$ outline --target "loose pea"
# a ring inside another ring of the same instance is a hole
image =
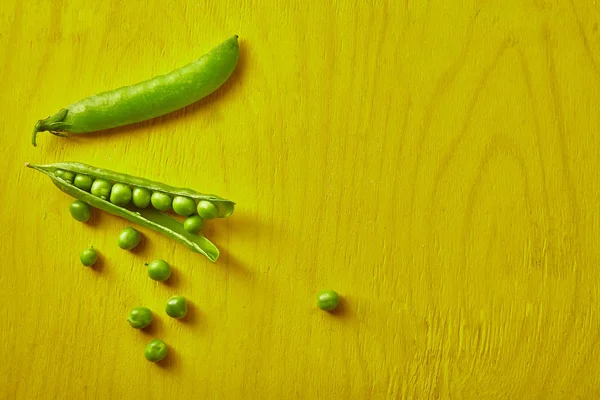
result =
[[[195,201],[187,197],[179,196],[175,196],[172,203],[173,210],[179,215],[187,217],[195,213],[196,209]]]
[[[89,205],[79,200],[76,200],[70,204],[69,210],[73,218],[81,222],[87,222],[91,217],[91,209]]]
[[[204,225],[204,220],[198,215],[194,215],[185,219],[183,226],[186,231],[193,234],[196,234],[200,232]]]
[[[146,208],[150,204],[151,198],[151,193],[148,189],[142,188],[137,187],[133,189],[132,200],[133,205],[139,208]]]
[[[81,174],[77,174],[75,177],[73,182],[75,186],[84,191],[89,192],[91,189],[93,183],[93,179],[90,176]]]
[[[143,307],[134,307],[129,313],[127,320],[133,328],[138,329],[142,329],[150,325],[153,320],[153,315],[150,309]]]
[[[103,199],[103,200],[107,200],[109,197],[112,185],[111,184],[111,183],[106,180],[102,179],[96,179],[93,183],[91,187],[91,194],[92,194]]]
[[[110,202],[114,204],[122,207],[128,205],[132,198],[132,192],[130,187],[124,184],[120,183],[115,183],[111,189],[110,198]]]
[[[181,296],[172,296],[167,302],[166,309],[166,313],[173,318],[179,319],[185,317],[187,313],[187,303],[185,297]]]
[[[198,215],[204,219],[212,219],[218,217],[218,210],[216,205],[209,201],[205,200],[201,200],[197,205],[197,209]]]
[[[158,281],[164,281],[168,279],[171,274],[171,270],[169,265],[166,261],[158,259],[146,264],[148,268],[148,276],[152,279]]]
[[[91,246],[90,247],[84,250],[80,253],[80,260],[83,265],[87,267],[93,266],[97,261],[98,259],[98,255],[95,249]]]
[[[144,353],[145,358],[149,361],[153,362],[157,362],[163,360],[167,356],[168,352],[167,345],[163,341],[158,339],[153,339],[146,347]]]
[[[63,170],[57,170],[56,173],[57,176],[62,179],[70,183],[73,183],[75,175],[74,173],[69,171]]]
[[[128,228],[123,229],[119,235],[118,240],[118,244],[121,249],[127,250],[131,250],[138,246],[141,240],[141,235],[138,231],[131,227],[126,227]]]
[[[167,211],[171,209],[172,199],[169,195],[159,192],[154,192],[151,196],[151,202],[152,204],[157,210],[162,211]]]
[[[319,308],[326,311],[330,311],[335,309],[339,304],[339,295],[335,291],[329,290],[323,290],[318,294],[317,299],[317,304]]]

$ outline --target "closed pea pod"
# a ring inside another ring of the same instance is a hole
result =
[[[214,262],[219,258],[219,250],[215,245],[202,235],[193,234],[185,230],[183,224],[176,219],[151,207],[141,209],[120,207],[91,193],[82,190],[59,177],[58,171],[68,171],[74,174],[82,174],[91,176],[95,181],[102,180],[108,182],[121,183],[130,187],[141,188],[151,193],[156,192],[165,193],[172,197],[179,196],[187,197],[197,202],[204,200],[216,204],[219,218],[225,218],[232,214],[235,206],[234,202],[212,195],[203,194],[190,189],[178,188],[146,179],[95,167],[75,162],[65,162],[46,165],[39,165],[25,164],[29,167],[47,175],[61,191],[96,208],[118,216],[146,228],[154,230],[185,245],[194,251],[204,255]]]
[[[177,110],[192,104],[214,92],[229,78],[235,69],[239,56],[238,36],[234,35],[197,60],[189,64],[164,75],[157,76],[147,81],[91,96],[62,109],[55,114],[43,120],[38,121],[33,131],[32,144],[36,146],[36,137],[38,132],[48,131],[56,136],[67,136],[60,132],[81,133],[103,130],[148,120]]]

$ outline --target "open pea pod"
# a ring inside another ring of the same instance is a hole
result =
[[[94,179],[103,179],[113,183],[122,183],[133,188],[138,187],[154,192],[166,193],[171,196],[184,196],[192,199],[197,202],[203,200],[209,201],[216,205],[219,219],[233,214],[235,203],[214,195],[203,194],[190,189],[174,187],[146,179],[95,167],[76,162],[64,162],[44,165],[36,165],[27,163],[26,166],[46,174],[59,189],[67,194],[92,206],[158,232],[185,245],[194,251],[204,255],[214,263],[219,258],[219,250],[215,245],[202,235],[189,233],[183,227],[182,223],[166,214],[151,207],[145,208],[137,208],[133,206],[121,207],[77,187],[72,182],[65,178],[65,172],[70,172],[74,175],[81,174],[90,176]]]

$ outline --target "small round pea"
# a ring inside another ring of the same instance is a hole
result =
[[[154,192],[151,196],[151,202],[152,204],[157,210],[162,211],[167,211],[171,209],[172,199],[169,195],[159,192]]]
[[[334,310],[339,304],[339,295],[335,291],[329,290],[323,290],[318,294],[317,299],[317,303],[318,307],[322,310],[329,311]]]
[[[73,183],[75,175],[73,172],[64,170],[57,170],[55,174],[60,178],[70,183]]]
[[[127,250],[131,250],[138,246],[141,240],[141,235],[138,231],[131,227],[127,227],[120,232],[118,239],[118,244],[121,249]]]
[[[91,187],[91,194],[92,194],[105,200],[107,200],[109,197],[112,185],[111,184],[111,183],[106,180],[102,179],[96,179],[93,183]]]
[[[217,206],[211,202],[206,200],[202,200],[197,204],[197,209],[198,215],[204,219],[211,219],[215,218],[219,215]]]
[[[163,341],[158,339],[153,339],[146,347],[144,353],[145,358],[149,361],[153,362],[157,362],[163,360],[167,356],[168,352],[167,345]]]
[[[181,196],[175,196],[172,203],[173,210],[179,215],[187,217],[195,213],[196,209],[196,205],[195,201],[190,198]]]
[[[110,202],[114,204],[122,207],[128,205],[132,198],[132,191],[130,187],[124,184],[120,183],[115,183],[112,188],[110,194]]]
[[[69,210],[73,218],[81,222],[87,222],[91,217],[91,209],[89,205],[79,200],[76,200],[70,204]]]
[[[139,306],[134,308],[130,310],[127,320],[133,328],[138,329],[142,329],[148,326],[152,323],[153,319],[153,315],[150,309],[143,307]]]
[[[94,246],[90,246],[90,247],[84,250],[80,253],[80,260],[83,265],[87,267],[93,266],[97,261],[98,259],[98,255],[96,251],[93,247]]]
[[[90,176],[81,174],[77,174],[75,177],[73,182],[75,186],[84,191],[89,192],[91,189],[93,183],[93,179]]]
[[[142,188],[137,187],[133,189],[132,200],[133,205],[139,208],[146,208],[150,204],[151,198],[151,193],[148,189]]]
[[[166,308],[166,312],[170,317],[178,319],[185,317],[187,313],[187,302],[184,296],[172,296],[167,302]]]
[[[198,215],[193,215],[187,218],[186,218],[183,225],[185,230],[190,233],[196,234],[200,232],[204,225],[204,220]]]
[[[149,277],[154,280],[159,281],[164,281],[168,279],[171,274],[171,270],[169,264],[163,260],[159,259],[145,264],[148,268],[147,272]]]

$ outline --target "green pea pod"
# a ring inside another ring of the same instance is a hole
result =
[[[48,131],[57,136],[68,136],[60,132],[79,133],[99,131],[144,121],[170,113],[192,104],[209,95],[226,82],[236,68],[239,56],[238,36],[236,35],[228,39],[194,62],[173,71],[136,84],[97,94],[77,102],[49,117],[38,121],[33,131],[32,144],[36,147],[36,137],[38,132]]]
[[[166,193],[172,196],[186,196],[196,201],[207,200],[215,204],[219,212],[218,217],[223,218],[227,217],[233,213],[235,204],[234,202],[212,195],[202,194],[190,189],[174,187],[146,179],[95,167],[75,162],[65,162],[45,165],[36,165],[27,163],[26,166],[46,174],[61,191],[94,207],[125,219],[142,226],[156,231],[187,246],[194,251],[203,254],[213,262],[219,258],[219,250],[215,245],[202,235],[189,233],[184,228],[181,222],[153,208],[138,209],[131,206],[127,208],[118,206],[84,191],[61,177],[67,171],[77,174],[83,174],[98,179],[103,179],[113,183],[121,183],[135,187],[141,187],[150,191]]]

